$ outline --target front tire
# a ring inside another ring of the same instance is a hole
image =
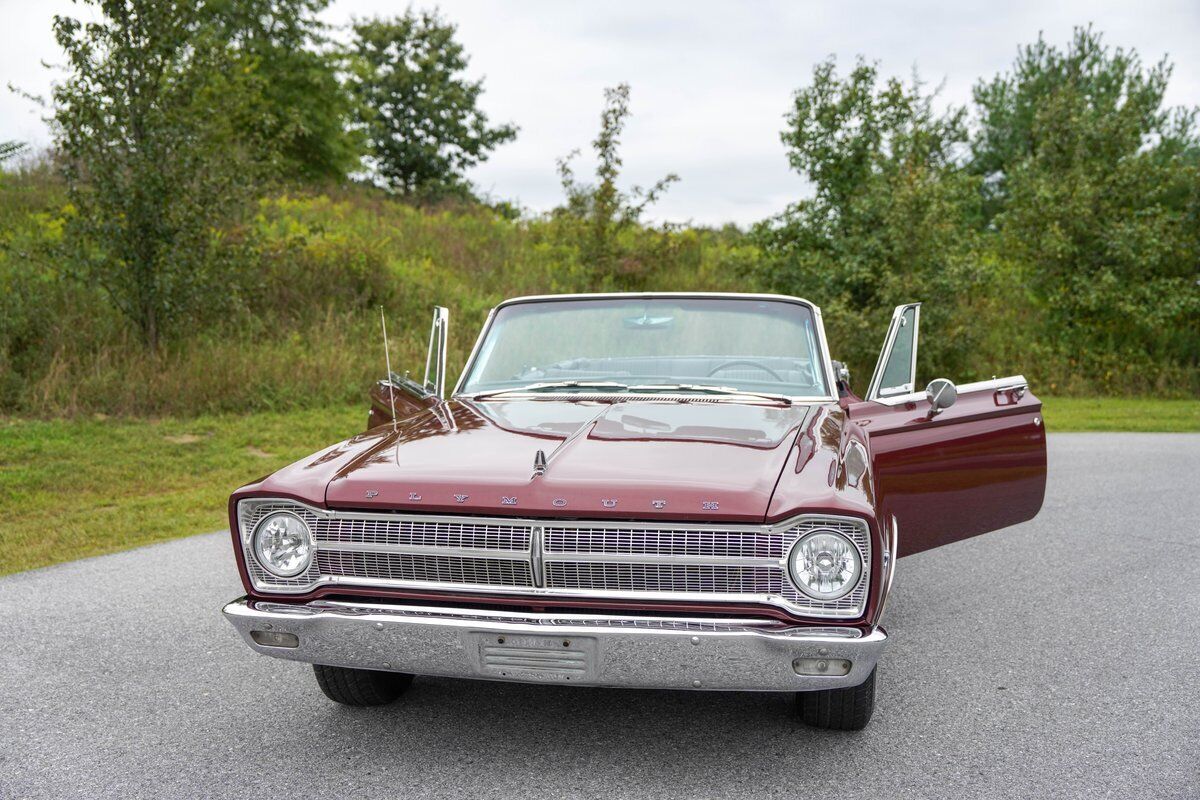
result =
[[[392,703],[412,684],[413,676],[409,674],[347,668],[314,664],[313,668],[318,685],[328,698],[343,705],[357,707],[380,706]]]
[[[796,712],[801,721],[812,727],[833,730],[862,730],[867,726],[873,714],[875,699],[875,668],[861,685],[856,686],[797,693]]]

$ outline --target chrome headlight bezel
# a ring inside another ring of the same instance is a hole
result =
[[[294,578],[306,572],[311,565],[315,550],[312,532],[309,526],[298,514],[285,510],[280,510],[269,513],[256,523],[250,537],[250,549],[259,565],[272,576],[284,579]],[[282,569],[275,564],[264,551],[263,544],[268,527],[274,520],[287,519],[298,525],[303,539],[302,545],[304,552],[303,558],[296,566]]]
[[[864,566],[864,558],[862,553],[854,542],[842,533],[831,529],[818,529],[808,533],[794,543],[787,556],[787,572],[790,579],[797,589],[804,595],[819,602],[833,602],[851,594],[863,580]],[[850,574],[839,589],[824,592],[813,588],[811,581],[805,578],[806,572],[798,567],[798,557],[802,556],[805,544],[810,543],[817,537],[834,537],[843,547],[843,552],[850,556],[852,564]]]

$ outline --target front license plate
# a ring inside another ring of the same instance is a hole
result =
[[[589,682],[595,679],[598,656],[598,641],[589,637],[556,637],[536,635],[503,635],[471,633],[469,651],[472,655],[476,672],[482,677],[556,683]]]

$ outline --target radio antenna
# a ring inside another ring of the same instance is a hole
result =
[[[396,414],[394,393],[396,388],[393,379],[393,374],[390,362],[390,355],[386,327],[386,323],[383,306],[380,307],[382,334],[385,353],[385,361],[387,372],[387,378],[389,386],[389,396],[391,411],[393,432],[397,431],[398,427]]]

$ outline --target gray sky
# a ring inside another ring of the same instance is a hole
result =
[[[1053,43],[1065,44],[1074,25],[1093,22],[1110,43],[1137,48],[1147,63],[1169,54],[1176,67],[1168,97],[1171,104],[1200,105],[1200,2],[1189,0],[1111,2],[1107,0],[952,2],[741,2],[610,0],[604,2],[444,0],[436,5],[459,27],[459,36],[471,57],[470,74],[485,77],[484,107],[494,121],[512,121],[522,128],[517,141],[502,147],[470,176],[484,191],[546,211],[561,199],[554,159],[576,148],[586,151],[596,131],[604,86],[631,83],[633,116],[624,136],[625,181],[646,186],[669,171],[682,176],[650,216],[675,221],[750,223],[778,211],[807,191],[803,180],[789,170],[779,135],[792,92],[808,80],[813,64],[834,53],[845,68],[859,53],[880,62],[883,73],[908,77],[915,66],[930,85],[944,84],[944,102],[965,103],[976,80],[1007,68],[1019,43],[1032,42],[1042,30]],[[12,83],[35,94],[47,92],[52,75],[39,64],[60,58],[49,28],[52,14],[79,8],[63,0],[0,0],[0,84]],[[19,139],[43,145],[49,140],[41,111],[17,95],[0,90],[0,140]],[[324,15],[331,24],[344,25],[351,17],[402,13],[406,3],[384,0],[338,0]],[[582,176],[591,162],[576,165]]]

